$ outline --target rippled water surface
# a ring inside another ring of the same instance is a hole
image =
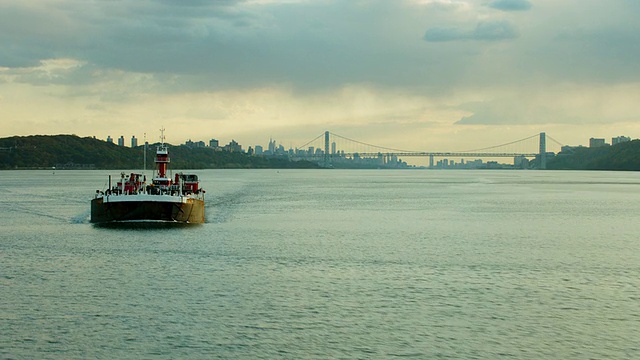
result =
[[[183,227],[98,227],[88,223],[89,201],[96,189],[105,187],[108,171],[0,171],[0,358],[82,359],[87,358],[322,358],[424,358],[615,359],[640,358],[640,174],[625,172],[457,171],[207,170],[198,172],[207,191],[207,224]]]

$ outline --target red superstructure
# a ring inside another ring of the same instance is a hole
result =
[[[158,148],[156,155],[156,159],[155,161],[157,168],[158,177],[162,178],[166,178],[167,166],[170,161],[166,147],[163,143]]]
[[[167,177],[167,172],[168,164],[170,160],[167,147],[164,142],[165,138],[164,133],[164,127],[161,131],[161,143],[157,146],[155,162],[156,166],[156,173],[153,179],[152,184],[159,187],[157,188],[162,191],[166,191],[171,185],[171,179]]]

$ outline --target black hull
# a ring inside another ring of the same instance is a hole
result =
[[[130,201],[104,202],[104,198],[101,197],[91,200],[91,223],[119,222],[140,221],[157,221],[187,223],[204,223],[205,219],[204,212],[204,201],[197,199],[187,199],[187,202],[151,201]]]

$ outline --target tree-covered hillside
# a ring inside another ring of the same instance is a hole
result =
[[[633,140],[635,141],[626,142],[610,146],[591,148],[582,147],[576,148],[569,152],[559,154],[548,161],[547,168],[561,170],[561,169],[574,170],[619,170],[636,171],[640,170],[640,140]]]
[[[144,151],[144,146],[139,146],[135,148],[123,147],[90,137],[81,138],[74,135],[55,135],[51,136],[33,135],[35,136],[0,138],[0,169],[49,168],[64,166],[79,168],[114,169],[138,169],[143,167]],[[184,146],[169,146],[172,169],[232,168],[316,168],[316,164],[304,161],[294,162],[284,159],[258,157],[236,152],[216,151],[211,148],[191,148]],[[150,145],[147,150],[147,167],[152,169],[156,145]]]

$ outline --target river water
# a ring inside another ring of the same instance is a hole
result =
[[[105,188],[108,171],[0,171],[0,358],[84,359],[89,358],[352,359],[427,358],[494,359],[502,356],[523,359],[640,359],[640,173],[620,172],[506,171],[265,170],[197,170],[207,191],[206,224],[178,227],[98,227],[89,223],[89,201],[96,189]]]

